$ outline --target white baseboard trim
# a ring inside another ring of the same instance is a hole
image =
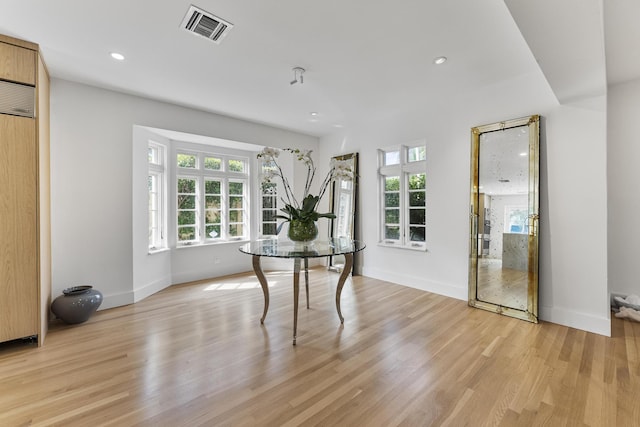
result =
[[[158,280],[156,281],[145,285],[139,288],[134,289],[133,294],[134,303],[138,302],[143,299],[172,285],[167,280]]]
[[[602,335],[609,337],[611,336],[611,319],[573,311],[569,309],[561,307],[547,307],[539,306],[539,316],[540,320],[547,321],[553,323]]]
[[[422,290],[457,299],[467,301],[468,299],[468,288],[455,286],[448,284],[427,280],[420,277],[382,270],[374,268],[368,268],[364,267],[362,270],[362,275],[368,277],[386,281],[397,284]]]
[[[130,291],[113,294],[103,295],[103,301],[98,310],[102,310],[107,309],[128,305],[134,303],[134,292]]]

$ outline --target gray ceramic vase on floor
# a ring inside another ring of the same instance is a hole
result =
[[[63,290],[63,295],[58,296],[51,305],[51,309],[54,314],[63,321],[68,324],[76,324],[84,322],[98,309],[102,302],[102,296],[101,292],[92,288],[92,286],[86,285],[67,288]]]

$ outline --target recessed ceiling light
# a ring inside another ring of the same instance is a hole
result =
[[[318,112],[312,112],[309,114],[313,117],[314,117],[318,116]]]
[[[527,156],[528,153],[527,152],[524,152],[520,153],[520,156]]]
[[[434,64],[439,65],[440,65],[446,62],[447,61],[447,57],[443,56],[438,56],[440,57],[437,57],[433,60]]]
[[[125,59],[124,55],[121,54],[116,52],[111,52],[110,54],[112,58],[117,60],[119,61],[123,61]]]

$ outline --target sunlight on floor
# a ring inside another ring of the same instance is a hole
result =
[[[261,287],[258,281],[251,281],[247,282],[234,282],[220,283],[212,284],[203,289],[205,291],[232,290],[261,288]],[[269,281],[268,286],[271,287],[275,286],[278,283],[275,281]]]

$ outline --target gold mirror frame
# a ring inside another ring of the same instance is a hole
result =
[[[471,129],[471,187],[470,210],[470,252],[469,275],[469,305],[478,308],[536,323],[538,322],[538,264],[539,180],[539,143],[540,119],[538,115],[510,120],[502,122],[475,127]],[[527,262],[527,296],[526,309],[520,309],[478,299],[479,238],[484,240],[484,236],[479,236],[478,224],[480,217],[480,168],[481,136],[486,133],[500,131],[518,127],[527,127],[529,132],[528,153],[528,206],[527,225],[528,229],[527,248],[528,257]]]
[[[333,159],[342,161],[347,160],[352,161],[351,166],[353,173],[353,181],[336,180],[331,184],[330,193],[330,212],[336,214],[338,217],[330,221],[330,237],[334,238],[345,237],[353,240],[357,240],[356,232],[357,230],[357,206],[358,174],[358,153],[352,153],[333,157]],[[329,261],[328,270],[341,272],[344,266],[343,257],[329,257]],[[345,201],[343,195],[347,197],[346,204],[346,210],[341,208],[340,203]],[[353,271],[356,272],[356,263],[357,257],[354,257]],[[347,184],[348,189],[341,191],[343,183]],[[344,227],[344,221],[350,222]],[[341,212],[343,216],[340,219]]]

